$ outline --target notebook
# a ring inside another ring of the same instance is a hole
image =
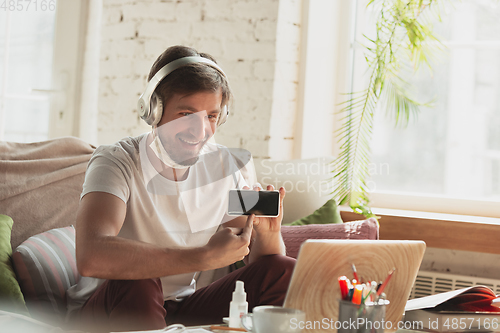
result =
[[[422,260],[425,249],[425,241],[373,240],[307,240],[301,247],[283,307],[295,308],[302,310],[306,313],[306,321],[325,323],[325,319],[331,323],[338,320],[339,299],[341,298],[338,277],[344,275],[351,279],[353,278],[352,266],[354,262],[359,278],[364,281],[368,280],[383,281],[392,268],[397,268],[384,291],[390,303],[386,310],[386,321],[390,321],[394,327],[387,331],[395,331],[397,327],[397,322],[401,320],[408,299]],[[304,332],[336,332],[332,323],[316,329],[304,329]]]

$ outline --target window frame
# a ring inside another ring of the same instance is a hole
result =
[[[57,1],[54,43],[53,69],[52,74],[52,91],[47,91],[51,96],[51,103],[49,121],[49,139],[64,136],[79,136],[80,129],[79,126],[81,95],[81,83],[83,63],[83,56],[85,45],[85,38],[88,15],[88,3],[83,0],[75,0],[71,1]]]
[[[334,156],[338,153],[340,146],[337,142],[335,132],[339,127],[341,116],[338,111],[342,109],[343,94],[349,90],[350,84],[350,73],[352,69],[350,43],[353,27],[352,14],[356,1],[304,0],[302,4],[302,21],[297,106],[297,112],[294,131],[294,144],[293,159],[305,159],[326,156]]]

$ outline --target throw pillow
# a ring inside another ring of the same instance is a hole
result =
[[[11,261],[12,252],[11,243],[11,232],[13,224],[13,220],[8,216],[0,214],[0,309],[11,312],[15,312],[26,315],[30,315],[25,304],[24,298],[14,272]]]
[[[341,218],[337,203],[334,199],[329,199],[324,205],[308,216],[295,221],[289,224],[282,224],[282,234],[284,238],[287,232],[283,233],[283,228],[286,226],[302,226],[316,224],[342,224],[343,222]],[[242,260],[231,265],[231,271],[238,269],[245,266],[245,264]],[[289,252],[288,249],[289,245],[285,239],[284,239],[287,250],[287,255],[290,256],[288,253],[295,253],[294,259],[296,257],[296,253],[294,252],[298,252],[298,248]],[[308,228],[301,230],[307,233]],[[296,246],[293,240],[291,246]],[[300,242],[299,247],[302,242]]]
[[[304,226],[282,226],[281,231],[286,248],[287,256],[297,258],[300,247],[303,242],[308,239],[368,239],[375,240],[379,238],[379,226],[377,220],[373,218],[366,219],[368,220],[348,222],[340,224],[334,224],[320,225],[316,224]]]
[[[25,297],[27,307],[34,318],[45,320],[57,320],[64,319],[66,312],[66,290],[79,281],[80,277],[76,267],[75,248],[75,231],[73,225],[48,231],[31,237],[16,248],[13,255],[13,260],[19,283]]]
[[[338,224],[343,223],[338,208],[338,206],[334,199],[329,199],[325,204],[310,215],[295,221],[288,225],[299,225],[322,224]]]

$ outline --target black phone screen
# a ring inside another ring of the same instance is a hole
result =
[[[279,191],[265,191],[243,190],[230,190],[229,192],[228,215],[249,215],[254,214],[257,216],[279,216]]]

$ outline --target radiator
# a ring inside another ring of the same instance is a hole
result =
[[[476,285],[484,285],[492,289],[497,295],[500,294],[500,280],[477,277],[473,277],[425,271],[419,271],[410,295],[410,299],[426,296],[448,291],[459,289]]]

